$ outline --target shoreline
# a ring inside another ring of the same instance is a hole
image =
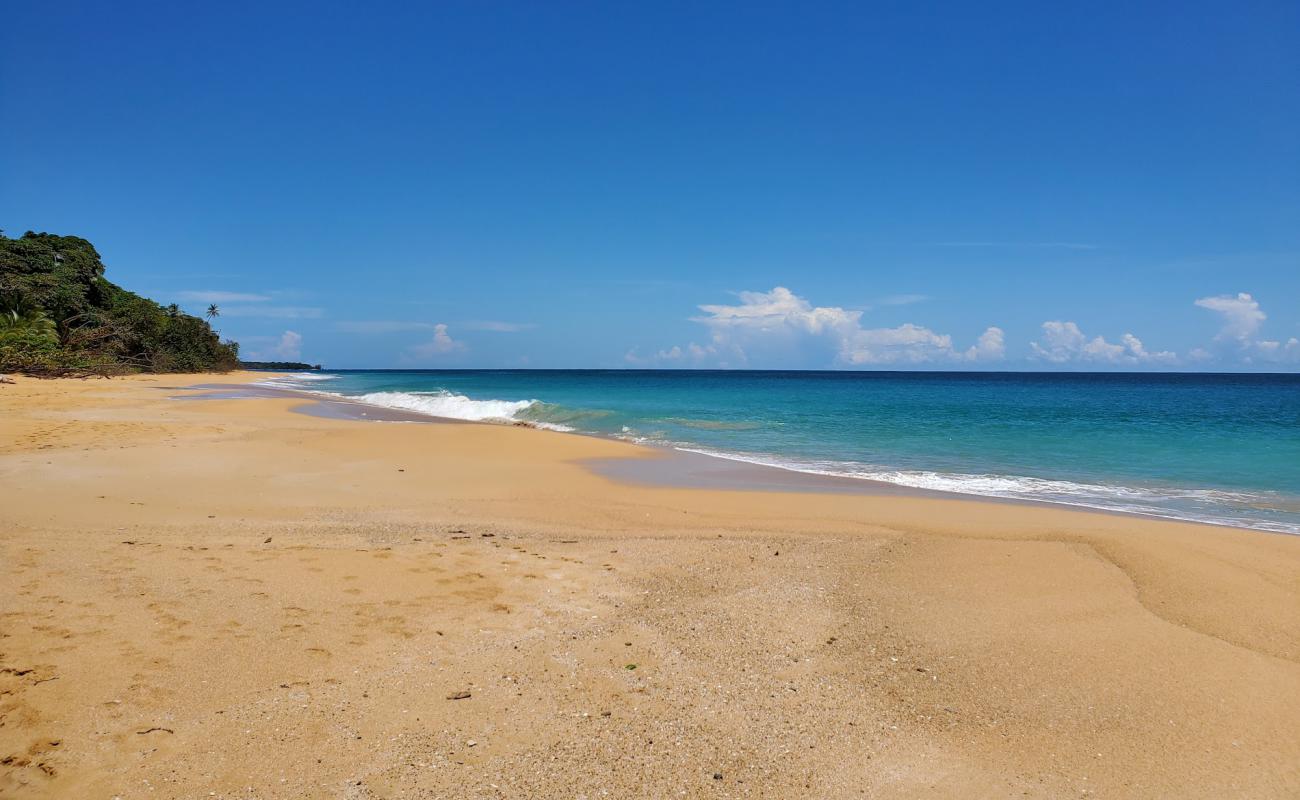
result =
[[[210,384],[186,388],[211,392],[206,396],[180,396],[176,399],[254,399],[260,397],[296,397],[310,403],[290,410],[299,413],[344,420],[446,424],[477,424],[522,427],[623,443],[656,454],[651,456],[596,459],[585,465],[599,474],[634,484],[675,488],[753,491],[853,493],[959,499],[968,501],[1032,506],[1045,506],[1078,511],[1289,536],[1300,536],[1300,532],[1168,514],[1115,508],[1056,499],[1020,498],[945,489],[927,489],[879,480],[811,472],[793,467],[762,463],[738,457],[646,442],[632,442],[614,435],[578,430],[559,431],[523,421],[465,420],[373,405],[342,395],[260,385],[255,383],[239,385]],[[271,373],[269,377],[281,377],[282,373]],[[727,468],[711,462],[723,462]]]
[[[1284,797],[1300,793],[1300,620],[1300,544],[1294,537],[1036,504],[895,494],[759,491],[630,484],[591,472],[582,462],[637,452],[630,443],[502,425],[373,425],[292,412],[300,397],[174,401],[167,394],[212,376],[139,376],[108,381],[24,381],[0,390],[0,794],[30,797],[529,797],[620,796],[894,798],[941,796]]]

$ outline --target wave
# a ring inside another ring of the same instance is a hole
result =
[[[338,375],[302,373],[260,380],[255,385],[291,390],[343,399],[379,407],[413,412],[439,418],[481,422],[522,423],[535,428],[570,433],[578,429],[566,422],[596,417],[609,413],[575,410],[531,400],[512,401],[495,399],[479,400],[444,390],[412,392],[387,391],[365,393],[357,395],[308,388],[312,383],[338,379]]]
[[[637,429],[625,425],[612,436],[640,444],[670,448],[718,458],[810,474],[887,483],[922,490],[1022,501],[1046,502],[1102,510],[1300,535],[1300,524],[1281,521],[1300,513],[1295,500],[1272,493],[1171,487],[1131,486],[987,473],[980,474],[896,468],[859,462],[822,460],[719,450],[669,435],[666,431]],[[525,425],[560,432],[609,430],[610,411],[568,407],[534,400],[475,399],[445,390],[411,392],[383,391],[352,395],[313,388],[319,384],[342,376],[317,373],[303,373],[269,379],[258,384],[450,419]],[[747,422],[720,422],[683,418],[664,418],[659,421],[684,428],[741,432],[760,425]]]
[[[317,373],[297,373],[285,377],[288,379],[310,381],[325,381],[338,379],[340,376],[331,374]]]
[[[674,443],[674,449],[730,460],[810,474],[881,482],[924,490],[1025,501],[1046,502],[1110,511],[1300,535],[1300,525],[1244,514],[1243,509],[1268,512],[1294,511],[1272,494],[1206,489],[1139,487],[1086,483],[1021,476],[951,473],[917,470],[900,470],[850,462],[807,461],[721,451]]]
[[[518,414],[536,403],[535,400],[510,401],[506,400],[475,400],[465,396],[441,390],[434,392],[375,392],[348,397],[348,399],[380,407],[410,411],[436,417],[472,421],[487,421],[510,422],[519,420]]]
[[[599,428],[598,420],[611,416],[613,412],[599,409],[578,409],[550,403],[536,401],[518,413],[515,418],[544,429],[570,432],[578,430],[591,430]]]
[[[319,373],[298,373],[282,376],[278,376],[255,382],[255,385],[277,388],[300,389],[304,383],[308,384],[339,379],[340,376],[336,375]]]

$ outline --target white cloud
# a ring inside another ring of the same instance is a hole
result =
[[[966,360],[974,362],[982,362],[1002,360],[1005,356],[1005,338],[1003,329],[996,327],[989,327],[978,339],[976,343],[964,353]]]
[[[1201,298],[1195,301],[1195,305],[1221,314],[1223,324],[1215,339],[1216,346],[1213,351],[1199,350],[1204,354],[1201,360],[1209,361],[1217,358],[1223,360],[1235,358],[1246,364],[1271,363],[1300,363],[1300,341],[1293,337],[1284,342],[1256,338],[1267,316],[1251,294],[1242,292],[1235,295],[1223,295]]]
[[[324,312],[322,308],[291,306],[246,305],[244,306],[236,305],[220,309],[221,315],[227,317],[263,318],[286,319],[312,319],[322,317]]]
[[[895,328],[859,329],[847,333],[839,355],[842,360],[851,365],[874,364],[918,363],[953,354],[951,336],[938,334],[927,328],[908,323]]]
[[[180,301],[191,302],[214,303],[231,302],[263,302],[269,300],[269,296],[257,294],[212,290],[188,290],[175,293]]]
[[[1300,364],[1300,339],[1291,336],[1285,343],[1271,340],[1262,340],[1253,342],[1249,351],[1245,358],[1246,363],[1295,363]]]
[[[692,318],[715,329],[730,327],[769,331],[793,329],[819,334],[829,329],[855,324],[862,313],[835,307],[812,307],[806,300],[795,295],[789,289],[779,286],[768,292],[739,292],[740,305],[702,305],[698,307],[709,316]]]
[[[997,360],[1003,357],[1002,330],[990,327],[975,346],[965,351],[955,350],[951,337],[911,323],[892,328],[864,328],[861,324],[862,312],[838,307],[817,307],[782,286],[767,292],[740,292],[737,305],[709,304],[699,306],[704,315],[691,318],[711,331],[711,342],[661,350],[653,356],[643,357],[633,351],[624,356],[629,363],[644,365],[668,363],[719,366],[774,365],[795,366],[851,366]]]
[[[274,343],[263,349],[249,353],[251,360],[297,360],[301,358],[301,349],[303,337],[295,331],[284,331],[278,339],[270,339]]]
[[[718,347],[691,342],[684,348],[677,346],[657,351],[653,356],[641,357],[634,349],[625,354],[624,360],[628,363],[639,366],[649,366],[666,364],[680,366],[705,366],[706,362],[715,361],[719,353]],[[732,354],[740,365],[744,364],[745,357],[743,353],[733,351]],[[711,366],[731,367],[737,365],[727,362],[707,364]]]
[[[975,344],[963,352],[954,350],[951,336],[937,333],[928,328],[909,323],[893,328],[861,329],[852,333],[841,356],[845,362],[853,365],[872,364],[911,364],[941,361],[989,362],[1003,359],[1005,355],[1004,333],[1000,328],[990,327],[983,332]]]
[[[1223,327],[1215,338],[1219,340],[1234,340],[1245,342],[1255,335],[1267,317],[1258,304],[1250,294],[1242,292],[1235,295],[1222,295],[1201,298],[1195,301],[1195,305],[1221,314],[1223,318]]]
[[[1141,341],[1131,333],[1124,333],[1120,343],[1111,343],[1101,336],[1090,339],[1084,334],[1076,323],[1071,321],[1049,321],[1042,323],[1042,339],[1031,343],[1031,357],[1059,364],[1078,362],[1116,365],[1161,364],[1178,363],[1176,354],[1169,351],[1152,352],[1147,350]]]
[[[415,360],[429,360],[442,356],[466,350],[466,346],[463,342],[453,339],[448,331],[448,325],[441,323],[433,325],[433,337],[430,341],[410,347],[407,351],[408,358]]]

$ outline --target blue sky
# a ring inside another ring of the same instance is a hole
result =
[[[301,358],[337,367],[712,367],[1019,369],[1300,369],[1300,7],[1296,3],[1004,4],[535,3],[333,4],[18,3],[8,5],[0,39],[0,224],[11,237],[31,229],[85,236],[97,245],[115,282],[195,311],[214,299],[225,310],[217,325],[251,356]]]

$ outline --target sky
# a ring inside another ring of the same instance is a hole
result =
[[[117,284],[196,313],[217,302],[217,328],[251,358],[304,360],[336,368],[541,367],[1300,371],[1300,3],[1286,2],[1160,3],[482,3],[39,3],[7,2],[0,40],[0,223],[9,237],[34,229],[92,240]]]

